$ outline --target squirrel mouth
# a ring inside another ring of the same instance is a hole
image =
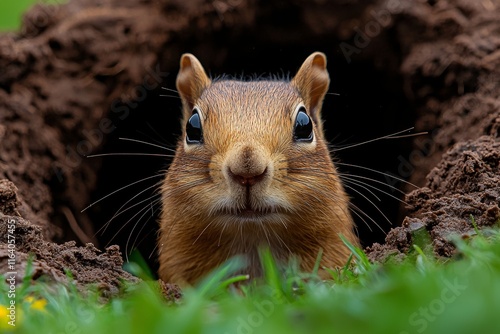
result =
[[[235,209],[229,209],[223,210],[223,214],[229,215],[234,217],[250,219],[253,218],[262,218],[279,212],[274,208],[270,207],[266,208],[252,208],[251,206],[247,205],[246,207],[239,209],[233,210]]]
[[[257,210],[250,208],[247,207],[247,208],[240,210],[239,209],[236,213],[236,217],[237,216],[248,218],[259,217],[265,216],[269,214],[273,213],[272,210]]]

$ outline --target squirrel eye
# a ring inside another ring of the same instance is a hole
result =
[[[202,143],[203,139],[201,121],[199,113],[197,109],[195,108],[192,115],[187,122],[186,127],[186,142],[189,144],[198,144]]]
[[[294,140],[302,142],[311,142],[313,139],[313,130],[312,121],[305,111],[305,107],[301,107],[298,112],[296,118],[294,129]]]

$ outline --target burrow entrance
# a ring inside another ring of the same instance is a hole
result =
[[[352,198],[358,232],[364,246],[383,241],[386,232],[391,228],[400,224],[402,217],[401,193],[387,185],[403,189],[401,182],[368,169],[405,178],[409,175],[401,175],[401,165],[409,155],[412,145],[412,138],[387,139],[349,148],[345,147],[391,134],[412,127],[415,121],[415,112],[412,104],[406,100],[403,90],[403,80],[399,73],[399,67],[402,56],[398,50],[386,49],[383,57],[375,57],[373,50],[363,50],[364,54],[359,57],[352,57],[349,64],[339,46],[342,40],[319,39],[311,43],[288,41],[279,44],[265,40],[250,32],[235,36],[228,30],[223,30],[209,40],[197,39],[182,43],[178,51],[170,54],[159,67],[174,69],[165,77],[161,86],[174,90],[178,60],[182,52],[195,53],[211,76],[225,74],[238,75],[270,74],[283,73],[293,75],[306,57],[312,52],[318,50],[326,53],[331,81],[330,89],[323,106],[323,114],[327,136],[335,149],[334,157],[340,161],[338,168],[342,173],[361,176],[356,180],[368,183],[362,186],[348,181],[346,190]],[[103,166],[98,175],[99,179],[98,186],[93,193],[93,200],[97,200],[116,190],[142,179],[150,178],[131,186],[102,201],[88,212],[97,230],[112,217],[111,225],[104,231],[97,234],[100,246],[117,243],[124,253],[136,245],[144,257],[149,258],[154,268],[156,255],[154,251],[159,210],[157,184],[162,178],[153,176],[163,173],[171,160],[167,157],[149,156],[112,156],[102,158]],[[181,130],[179,122],[181,106],[180,100],[174,92],[158,88],[148,92],[143,101],[135,100],[129,107],[130,115],[121,121],[121,113],[109,113],[118,128],[107,137],[101,153],[127,152],[153,154],[171,154],[171,152],[120,138],[128,138],[174,148]],[[380,42],[391,36],[378,36]],[[114,217],[117,212],[128,208],[124,213]]]

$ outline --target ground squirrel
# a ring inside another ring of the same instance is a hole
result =
[[[322,127],[321,114],[322,103],[329,86],[325,54],[316,51],[307,58],[293,79],[289,80],[272,79],[245,81],[224,78],[210,80],[200,63],[192,54],[183,54],[176,84],[183,106],[183,131],[174,157],[161,188],[162,198],[159,245],[159,277],[167,282],[193,284],[227,259],[237,255],[245,256],[247,265],[243,271],[253,277],[262,275],[258,251],[261,246],[268,247],[278,262],[287,262],[292,255],[299,259],[303,271],[312,271],[318,255],[322,251],[321,266],[332,268],[344,265],[351,253],[341,240],[339,234],[354,244],[358,244],[349,210],[349,201],[330,156]]]

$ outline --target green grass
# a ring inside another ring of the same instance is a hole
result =
[[[17,31],[20,27],[22,15],[29,7],[36,3],[53,4],[63,3],[68,0],[0,0],[0,32],[9,31]]]
[[[265,278],[260,282],[251,282],[237,291],[226,286],[231,282],[246,279],[242,276],[232,278],[229,274],[233,267],[234,262],[218,270],[197,287],[185,290],[183,299],[178,304],[166,303],[159,294],[153,282],[146,282],[126,288],[123,295],[103,304],[95,292],[83,297],[75,288],[42,284],[31,285],[28,278],[17,292],[18,317],[16,331],[22,333],[276,333],[500,333],[500,232],[491,230],[466,241],[457,239],[460,255],[455,259],[444,262],[433,259],[417,248],[404,262],[381,265],[370,265],[362,251],[355,249],[356,264],[331,273],[336,280],[321,281],[312,274],[306,275],[300,273],[292,266],[286,276],[282,276],[268,253],[263,252],[262,259],[266,272]],[[8,305],[7,291],[1,291],[0,304]],[[4,330],[10,328],[2,323],[0,327]]]

